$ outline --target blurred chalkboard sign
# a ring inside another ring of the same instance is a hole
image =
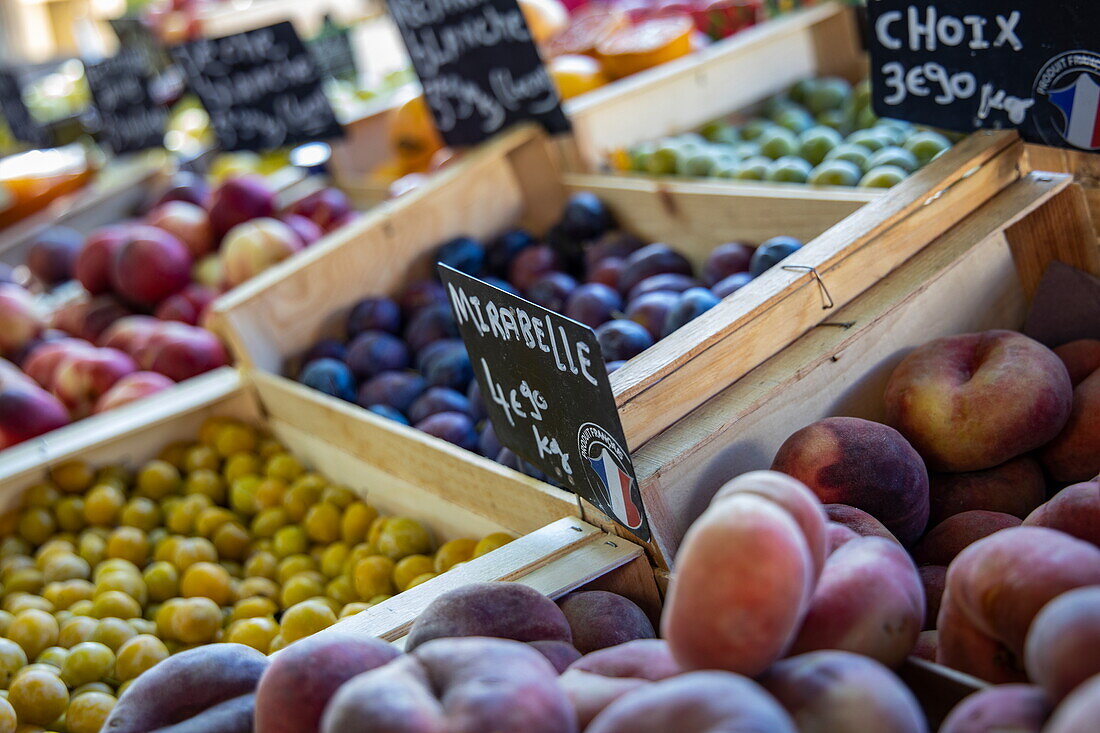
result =
[[[134,17],[123,17],[108,20],[118,39],[120,51],[124,50],[140,54],[151,69],[161,73],[169,64],[169,59],[163,48],[150,29],[141,19]]]
[[[465,343],[494,431],[501,443],[560,483],[575,491],[645,541],[650,538],[649,526],[598,341],[592,329],[440,263],[437,268],[447,292],[461,336]]]
[[[880,115],[966,132],[984,128],[1015,128],[1029,142],[1100,152],[1100,3],[1093,1],[1042,2],[1038,0],[941,0],[933,4],[911,0],[868,0],[874,111]]]
[[[107,144],[115,154],[134,152],[163,146],[168,109],[159,103],[153,92],[154,77],[144,55],[137,50],[124,49],[117,55],[101,62],[85,65],[85,73],[95,104],[99,138]]]
[[[349,29],[340,27],[327,15],[318,35],[305,43],[314,57],[323,75],[342,80],[354,81],[359,77],[354,48],[350,36]]]
[[[226,151],[242,150],[265,151],[299,143],[341,137],[343,133],[322,87],[322,75],[315,60],[305,47],[289,21],[216,39],[204,39],[173,47],[170,52],[182,69],[190,87],[197,95],[210,116],[220,147]]]
[[[0,69],[0,111],[3,115],[13,137],[17,140],[35,147],[43,148],[51,146],[51,137],[46,128],[33,118],[23,99],[20,81],[16,72],[10,69]]]
[[[453,3],[425,3],[421,0],[388,0],[389,12],[397,24],[443,139],[451,146],[471,145],[483,141],[502,129],[523,120],[538,120],[551,135],[571,130],[555,87],[541,60],[516,0],[469,0]]]

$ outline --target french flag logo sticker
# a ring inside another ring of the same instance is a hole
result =
[[[641,513],[631,497],[632,478],[620,468],[606,446],[600,445],[599,455],[595,458],[588,458],[594,471],[601,482],[616,516],[623,519],[626,526],[635,529],[641,526]]]
[[[1088,150],[1100,150],[1100,87],[1091,74],[1082,72],[1070,85],[1049,91],[1049,99],[1063,114],[1065,122],[1061,135],[1067,142],[1076,147]]]

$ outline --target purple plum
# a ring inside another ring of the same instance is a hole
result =
[[[615,313],[619,312],[622,307],[622,299],[617,291],[603,283],[589,283],[578,286],[570,295],[565,306],[564,315],[594,329],[613,318]]]
[[[366,331],[382,331],[394,334],[400,334],[402,321],[400,306],[390,298],[380,297],[368,297],[358,302],[351,308],[346,321],[346,330],[347,338],[351,339]]]
[[[557,312],[564,310],[568,298],[578,286],[574,278],[562,272],[550,272],[538,278],[525,293],[525,297],[532,302],[550,310]]]
[[[446,411],[433,414],[415,424],[416,429],[471,451],[476,451],[478,447],[478,435],[473,422],[465,412]]]
[[[355,380],[350,370],[345,363],[329,358],[323,358],[307,363],[299,376],[299,381],[305,385],[329,395],[348,401],[353,401],[355,397]]]
[[[343,361],[346,355],[346,347],[344,343],[336,339],[326,338],[318,341],[306,351],[302,358],[301,363],[305,364],[318,359],[325,358],[337,359]]]
[[[672,249],[667,244],[653,243],[636,251],[628,257],[619,280],[620,292],[627,293],[643,280],[656,275],[671,273],[691,276],[692,272],[691,264],[685,257]]]
[[[753,248],[746,244],[738,242],[731,242],[720,245],[713,250],[707,258],[702,269],[702,281],[709,287],[714,287],[717,283],[734,274],[748,271],[754,250]]]
[[[486,268],[491,274],[501,278],[507,277],[512,260],[522,251],[536,244],[534,238],[527,232],[523,230],[512,230],[501,235],[492,241],[487,248],[486,255]]]
[[[409,317],[424,308],[434,305],[448,305],[449,301],[446,291],[442,284],[434,280],[420,280],[409,285],[398,297],[398,301],[405,315]]]
[[[355,337],[348,346],[345,361],[358,380],[365,380],[383,372],[404,369],[410,365],[410,355],[408,347],[397,337],[382,331],[366,331]]]
[[[458,337],[458,331],[449,305],[437,305],[425,306],[413,316],[406,327],[404,333],[404,338],[408,345],[413,351],[418,352],[432,342],[447,338],[454,338]]]
[[[680,294],[678,301],[668,315],[663,336],[667,336],[684,325],[698,317],[718,304],[721,300],[706,288],[699,287],[687,290]]]
[[[653,344],[654,340],[648,331],[641,325],[631,320],[621,319],[602,324],[595,332],[605,361],[627,361],[640,353]]]
[[[657,340],[662,336],[669,314],[679,301],[679,294],[668,291],[659,291],[646,294],[629,303],[625,314],[627,318],[640,324],[648,331],[653,339]]]
[[[800,249],[804,244],[793,237],[779,236],[770,239],[761,244],[753,254],[750,266],[750,272],[755,277],[760,275],[787,257]]]
[[[415,400],[421,396],[428,388],[427,381],[420,375],[411,371],[386,371],[378,374],[360,386],[357,398],[358,404],[368,408],[373,405],[386,405],[403,413],[407,412]]]
[[[404,425],[409,425],[408,419],[399,411],[389,405],[383,404],[374,404],[367,407],[367,410],[380,416]]]
[[[439,247],[436,253],[436,261],[472,276],[476,276],[483,268],[486,257],[485,250],[481,243],[469,237],[456,237]]]
[[[699,281],[689,276],[672,273],[666,273],[647,278],[632,288],[627,296],[628,303],[648,293],[664,291],[678,293],[700,285]]]
[[[444,387],[431,387],[426,392],[413,402],[407,412],[410,422],[415,425],[420,423],[432,415],[443,412],[459,412],[470,415],[470,407],[468,399],[462,394],[452,389]]]
[[[723,279],[714,285],[711,289],[715,296],[721,299],[745,286],[754,279],[750,272],[740,272]]]
[[[560,255],[547,245],[537,245],[523,249],[512,261],[509,268],[508,281],[522,292],[526,292],[539,278],[547,273],[560,270],[562,265]]]

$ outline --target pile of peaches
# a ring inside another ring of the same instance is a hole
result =
[[[303,249],[354,217],[348,199],[337,189],[322,188],[279,212],[275,193],[261,176],[231,177],[211,192],[203,178],[179,173],[142,218],[106,226],[85,235],[60,226],[41,233],[29,247],[24,269],[0,271],[0,450],[86,416],[131,402],[228,363],[227,353],[217,337],[200,326],[208,306],[220,294]]]

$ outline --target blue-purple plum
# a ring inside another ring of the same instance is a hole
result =
[[[631,289],[626,298],[628,302],[632,301],[641,296],[649,293],[663,291],[678,293],[700,285],[699,281],[692,277],[686,275],[671,273],[652,276],[641,281]]]
[[[454,238],[440,246],[436,253],[436,261],[472,276],[476,276],[482,269],[485,263],[486,255],[485,250],[481,243],[469,237],[462,237]]]
[[[427,364],[424,373],[429,385],[447,387],[460,391],[465,391],[473,377],[473,371],[469,357],[464,346],[455,345],[437,354]]]
[[[659,291],[646,294],[629,303],[625,312],[627,318],[642,325],[655,341],[659,339],[663,333],[669,314],[679,301],[679,294],[668,291]]]
[[[577,281],[569,275],[562,272],[549,272],[540,277],[526,290],[525,297],[532,302],[543,307],[556,312],[564,311],[568,298],[577,287]]]
[[[11,266],[0,262],[0,283],[15,283],[14,272]]]
[[[603,324],[595,331],[605,361],[627,361],[642,352],[654,343],[654,339],[646,328],[632,320],[620,319]]]
[[[389,406],[403,413],[407,412],[414,401],[420,397],[428,388],[427,381],[420,375],[411,371],[386,371],[378,374],[360,386],[357,397],[358,404],[365,407],[382,404]]]
[[[578,192],[569,197],[558,225],[564,235],[576,242],[586,242],[601,236],[613,226],[614,222],[612,215],[601,199],[591,192]]]
[[[416,429],[471,451],[476,451],[478,447],[478,435],[473,422],[465,412],[446,411],[433,414],[423,420],[415,423]]]
[[[416,370],[424,374],[434,359],[456,346],[465,347],[460,338],[449,338],[432,342],[420,350],[416,353],[415,366]]]
[[[476,379],[471,379],[465,395],[469,401],[469,411],[476,424],[488,417],[486,405],[481,392],[479,384]]]
[[[419,280],[406,287],[398,297],[398,301],[406,317],[410,317],[421,309],[434,305],[447,305],[449,301],[446,291],[442,284],[434,280]]]
[[[626,262],[624,258],[618,257],[608,257],[601,260],[588,270],[586,274],[586,281],[592,283],[601,283],[613,288],[618,291],[621,274],[625,267]]]
[[[652,243],[634,252],[627,258],[619,279],[620,292],[627,293],[643,280],[653,276],[667,273],[689,275],[693,274],[691,264],[684,256],[673,250],[666,244]]]
[[[446,338],[454,338],[458,337],[458,331],[449,305],[437,305],[428,306],[421,309],[409,320],[404,332],[404,338],[408,345],[413,351],[418,352],[431,343]]]
[[[345,361],[357,379],[365,380],[383,372],[403,369],[409,366],[411,357],[407,345],[397,337],[383,331],[367,331],[356,336],[348,345]]]
[[[452,389],[444,387],[431,387],[413,403],[407,412],[410,422],[415,425],[434,414],[444,412],[459,412],[469,415],[470,409],[469,400],[462,394]]]
[[[779,236],[770,239],[761,244],[753,254],[750,265],[750,272],[753,277],[757,277],[790,255],[799,250],[803,246],[801,242],[793,237]]]
[[[504,466],[512,469],[538,480],[546,481],[548,477],[544,472],[532,464],[524,460],[508,448],[503,448],[496,458],[496,462]]]
[[[684,325],[698,317],[718,304],[721,300],[706,288],[699,287],[690,289],[680,294],[678,301],[667,316],[663,336],[667,336]]]
[[[74,263],[84,243],[84,236],[75,230],[67,227],[53,226],[35,236],[28,249],[25,264],[38,281],[47,286],[53,286],[72,279]]]
[[[624,366],[626,362],[621,360],[616,361],[610,361],[605,363],[606,370],[609,375],[616,371]]]
[[[603,283],[588,283],[579,286],[571,293],[566,303],[564,311],[565,316],[584,324],[594,329],[611,320],[615,314],[622,309],[622,299],[617,291]]]
[[[713,287],[719,282],[737,273],[746,272],[750,269],[750,265],[754,249],[748,245],[738,242],[731,242],[720,245],[713,250],[704,263],[702,270],[702,282],[709,287]]]
[[[351,371],[344,362],[329,358],[323,358],[308,363],[304,367],[299,377],[299,381],[305,385],[329,395],[348,401],[354,401],[355,395],[356,381]]]
[[[723,279],[714,285],[711,290],[719,299],[723,299],[730,294],[738,290],[746,285],[754,279],[750,272],[740,272]]]
[[[383,404],[374,404],[367,407],[368,411],[388,419],[404,425],[409,425],[409,421],[401,412],[389,405]]]
[[[598,240],[585,249],[585,260],[586,268],[590,271],[601,262],[609,258],[615,258],[624,260],[645,244],[635,236],[623,231],[612,231],[607,233]]]
[[[529,232],[522,230],[511,230],[491,241],[486,250],[486,268],[491,274],[501,278],[507,277],[512,260],[523,250],[537,243]]]
[[[504,447],[497,436],[493,425],[487,419],[480,431],[478,442],[478,452],[482,455],[491,459],[495,459]]]
[[[483,282],[497,288],[514,295],[520,296],[519,291],[510,283],[497,277],[488,276],[481,278]]]
[[[189,171],[179,171],[171,177],[166,187],[160,194],[158,198],[150,209],[155,208],[161,204],[172,201],[181,201],[206,208],[210,202],[210,189],[205,177]]]
[[[552,248],[546,245],[536,245],[522,250],[512,261],[509,268],[508,279],[520,292],[525,292],[541,277],[547,273],[560,270],[562,266],[561,258]]]
[[[368,297],[356,303],[351,309],[346,320],[346,330],[347,338],[351,339],[363,332],[373,330],[397,334],[401,332],[402,319],[400,306],[392,299],[384,297]]]
[[[336,339],[326,338],[318,341],[306,351],[302,358],[301,362],[303,365],[315,360],[323,358],[329,358],[343,361],[346,355],[346,347],[344,343]]]

